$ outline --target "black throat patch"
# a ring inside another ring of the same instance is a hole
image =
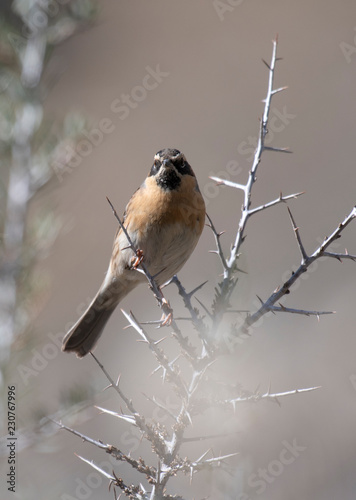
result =
[[[176,171],[174,168],[165,168],[162,173],[159,174],[156,179],[157,184],[161,187],[166,190],[175,190],[179,188],[181,181],[181,180]]]

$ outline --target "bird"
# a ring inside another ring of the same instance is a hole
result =
[[[162,286],[178,273],[193,252],[203,231],[205,220],[205,203],[192,168],[183,153],[176,149],[166,148],[155,153],[153,164],[143,184],[135,191],[126,207],[122,222],[131,240],[132,248],[123,229],[119,228],[115,237],[109,266],[104,279],[97,293],[85,312],[63,338],[62,351],[75,353],[80,359],[93,350],[103,331],[105,326],[116,307],[136,286],[147,281],[146,277],[138,267],[141,258],[149,272],[154,278],[158,286]],[[137,248],[137,254],[132,250]],[[139,252],[140,260],[136,257]]]

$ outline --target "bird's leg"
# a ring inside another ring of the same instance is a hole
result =
[[[170,326],[172,322],[173,318],[173,310],[168,302],[163,295],[161,289],[158,287],[155,293],[157,299],[159,300],[161,308],[164,311],[160,320],[160,326]],[[137,270],[138,266],[143,262],[144,258],[144,252],[140,249],[136,249],[135,254],[137,255],[132,257],[131,262],[131,269]],[[160,294],[157,297],[157,291]],[[146,273],[145,269],[144,270]],[[147,272],[146,275],[147,277]]]
[[[136,252],[136,257],[132,257],[131,262],[131,268],[133,269],[137,269],[139,265],[140,265],[144,258],[144,255],[142,250],[141,249],[137,249]]]
[[[162,300],[162,304],[163,314],[160,321],[160,326],[170,326],[172,322],[173,318],[173,311],[168,301],[163,297]]]

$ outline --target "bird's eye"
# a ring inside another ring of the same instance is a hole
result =
[[[177,170],[177,171],[183,175],[187,173],[187,164],[184,157],[181,155],[180,155],[175,158],[172,159],[172,162]]]
[[[175,167],[179,170],[184,168],[185,164],[184,160],[182,156],[180,156],[178,157],[173,159],[172,161]]]
[[[156,175],[159,171],[161,166],[161,162],[159,160],[155,159],[149,175],[150,176]]]

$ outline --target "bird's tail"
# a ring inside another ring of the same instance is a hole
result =
[[[63,338],[62,351],[73,352],[80,358],[84,356],[93,349],[98,340],[101,335],[104,328],[111,315],[115,309],[119,301],[103,300],[103,294],[99,292],[93,300],[86,311]]]

